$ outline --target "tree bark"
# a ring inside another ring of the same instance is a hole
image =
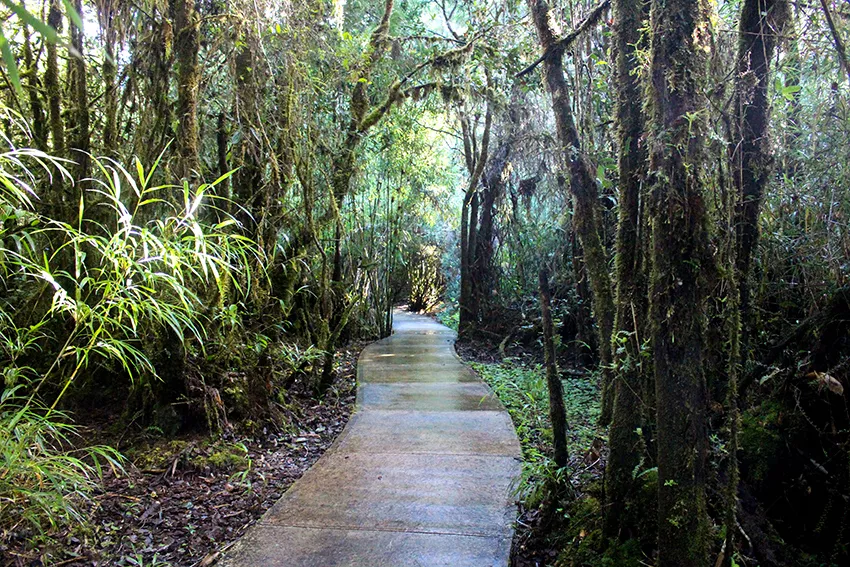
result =
[[[226,117],[224,111],[218,113],[216,131],[217,164],[218,166],[218,175],[222,176],[230,171],[227,155],[228,147],[228,135],[226,125]],[[229,180],[225,180],[221,185],[222,191],[225,195],[229,195]]]
[[[772,156],[768,134],[770,107],[768,93],[770,82],[770,65],[779,35],[789,15],[787,0],[744,0],[740,18],[734,100],[734,116],[730,148],[732,179],[738,201],[735,223],[737,231],[737,276],[739,288],[741,316],[743,324],[741,342],[742,352],[747,353],[749,338],[750,288],[749,279],[752,258],[759,236],[758,220],[763,200],[764,189],[770,177]]]
[[[48,151],[47,142],[48,134],[44,108],[39,93],[39,86],[37,66],[33,56],[32,46],[29,26],[23,26],[24,40],[24,61],[26,66],[27,88],[33,127],[33,137],[36,148],[42,151]]]
[[[149,109],[139,115],[139,125],[136,130],[141,134],[133,138],[135,144],[134,153],[138,155],[144,164],[153,163],[163,151],[165,144],[176,137],[177,133],[173,127],[174,115],[169,99],[172,71],[174,60],[174,39],[175,35],[174,4],[175,0],[168,0],[167,9],[168,14],[160,14],[150,22],[151,37],[157,40],[150,43],[150,57],[144,68],[147,72],[144,82],[144,95],[148,102]],[[179,163],[173,172],[180,174]],[[128,86],[132,87],[136,79],[132,78]]]
[[[650,316],[656,389],[659,496],[659,567],[703,567],[708,565],[709,526],[706,509],[707,389],[702,366],[705,328],[705,291],[703,272],[711,267],[712,260],[708,249],[707,220],[701,171],[704,142],[703,123],[707,117],[707,107],[702,96],[705,79],[705,50],[708,32],[708,10],[704,2],[689,0],[653,0],[651,7],[651,34],[649,102],[650,145],[652,258]]]
[[[117,38],[115,23],[115,6],[111,0],[106,0],[98,3],[98,10],[101,27],[104,39],[104,48],[105,54],[103,62],[104,112],[103,141],[103,149],[105,154],[111,156],[116,155],[118,134],[117,127],[118,94],[116,58],[115,50]]]
[[[480,279],[478,255],[479,217],[481,194],[479,189],[472,193],[472,198],[469,209],[468,239],[467,246],[467,272],[468,276],[467,285],[466,320],[467,326],[474,327],[479,326],[479,303],[478,290],[480,283]]]
[[[473,312],[479,319],[482,315],[482,309],[487,306],[498,282],[493,263],[496,204],[504,195],[506,184],[504,177],[509,167],[513,141],[512,134],[508,136],[497,149],[490,161],[487,174],[485,175],[479,208],[479,223],[474,262],[476,276],[473,281]]]
[[[744,0],[740,16],[736,74],[733,100],[735,116],[731,131],[733,138],[730,145],[732,182],[736,197],[735,221],[736,243],[729,266],[734,270],[731,282],[733,289],[726,301],[728,356],[726,387],[726,406],[729,428],[729,457],[726,511],[726,538],[723,564],[730,566],[735,544],[738,480],[739,476],[737,458],[739,417],[738,404],[738,379],[742,353],[746,356],[749,342],[750,284],[751,261],[759,236],[758,222],[765,187],[769,179],[772,163],[772,154],[768,137],[770,110],[768,91],[770,83],[770,66],[778,38],[789,18],[790,10],[786,0]]]
[[[52,42],[46,42],[47,58],[45,77],[45,88],[47,95],[53,155],[57,157],[65,157],[65,137],[64,124],[62,116],[62,96],[59,81],[58,54],[57,45]],[[64,197],[62,193],[62,178],[59,171],[53,171],[51,183],[51,198],[48,205],[55,211],[64,210]],[[48,14],[47,23],[60,34],[62,29],[62,13],[60,7],[59,0],[51,0]]]
[[[200,37],[200,20],[195,10],[195,0],[170,0],[170,8],[174,31],[174,53],[177,66],[177,93],[178,97],[177,108],[178,129],[176,133],[177,173],[182,179],[194,179],[200,172],[199,140],[198,119],[197,113],[199,84],[201,76],[199,65]]]
[[[84,30],[76,26],[72,19],[70,26],[71,45],[77,53],[69,53],[69,82],[71,89],[73,105],[72,112],[68,115],[71,122],[66,129],[71,133],[70,146],[71,153],[69,157],[77,164],[74,170],[74,175],[77,186],[80,187],[90,175],[91,160],[90,155],[91,148],[90,135],[90,118],[88,104],[87,71],[84,57]],[[78,14],[82,14],[82,0],[75,0],[74,7]],[[71,208],[75,208],[78,200],[74,198],[74,202],[69,204]]]
[[[551,314],[551,295],[548,270],[544,267],[539,272],[540,301],[542,318],[544,352],[549,401],[549,415],[553,433],[553,459],[557,468],[563,468],[567,466],[568,460],[567,432],[568,428],[564,398],[563,385],[557,372],[557,368],[553,335],[553,324]]]
[[[546,0],[528,0],[529,7],[545,56],[543,62],[546,85],[551,97],[559,141],[562,147],[562,155],[569,173],[569,187],[573,197],[575,210],[574,224],[585,255],[584,260],[592,289],[594,314],[598,324],[600,361],[603,372],[603,408],[601,420],[605,424],[610,418],[611,398],[609,394],[611,353],[610,343],[613,327],[615,310],[606,253],[602,239],[602,220],[598,210],[598,194],[595,178],[595,172],[582,148],[572,111],[569,92],[563,68],[563,48],[558,47],[559,41],[550,25],[550,10]]]
[[[478,222],[477,211],[474,217],[471,210],[488,157],[492,120],[492,102],[488,100],[481,140],[479,144],[475,143],[475,129],[466,120],[465,116],[461,114],[461,123],[464,134],[464,146],[467,165],[470,175],[469,183],[465,192],[461,212],[461,224],[460,247],[461,271],[458,333],[461,338],[467,336],[477,321],[473,317],[472,304],[472,264],[474,256],[474,230],[472,225]]]
[[[604,532],[607,537],[625,540],[633,537],[641,515],[647,512],[630,506],[635,487],[635,472],[640,465],[646,448],[639,431],[644,413],[640,395],[645,374],[641,353],[641,341],[645,338],[643,322],[646,316],[646,292],[645,267],[640,244],[645,228],[641,223],[641,192],[646,172],[646,148],[641,142],[645,124],[642,108],[638,102],[642,99],[640,82],[634,72],[638,64],[635,55],[647,17],[646,6],[641,0],[613,0],[616,86],[616,108],[618,147],[618,200],[619,218],[616,241],[616,311],[613,343],[615,367],[612,421],[609,430],[609,454],[605,474],[606,506],[604,512]]]
[[[235,155],[234,160],[241,166],[233,175],[233,189],[234,197],[240,208],[235,217],[241,221],[243,231],[251,239],[257,241],[262,239],[264,223],[264,207],[266,200],[263,194],[263,169],[262,165],[263,153],[262,142],[257,139],[263,129],[260,117],[260,100],[262,89],[262,76],[255,53],[258,49],[257,41],[250,29],[245,29],[240,35],[234,66],[236,93],[235,107],[238,126],[243,133],[234,151]]]

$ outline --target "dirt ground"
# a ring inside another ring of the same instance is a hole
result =
[[[161,439],[143,448],[135,447],[126,453],[147,455],[128,464],[123,475],[106,472],[103,492],[94,498],[89,529],[72,529],[55,537],[52,547],[34,551],[21,548],[0,549],[0,565],[18,567],[55,566],[97,567],[114,566],[151,567],[206,567],[214,564],[220,554],[236,541],[327,449],[346,425],[356,399],[356,360],[365,343],[350,346],[342,355],[335,384],[321,402],[306,396],[293,396],[289,402],[292,421],[284,431],[263,428],[248,435],[231,432],[214,441],[204,434],[185,435],[174,439]],[[157,455],[154,463],[150,458],[151,453]]]

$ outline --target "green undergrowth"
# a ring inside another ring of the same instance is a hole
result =
[[[539,364],[527,364],[511,359],[496,364],[472,363],[472,367],[493,390],[510,414],[521,443],[523,458],[523,472],[518,492],[525,506],[530,508],[538,506],[546,499],[548,482],[552,480],[560,481],[565,474],[569,474],[574,482],[581,484],[591,480],[582,470],[582,464],[593,451],[594,443],[602,433],[596,425],[600,410],[597,380],[593,376],[583,377],[570,376],[563,379],[565,402],[569,432],[568,446],[571,457],[571,463],[567,471],[557,471],[551,458],[552,432],[549,417],[549,407],[545,371]]]
[[[553,551],[558,555],[554,565],[561,567],[597,566],[638,567],[642,555],[639,542],[631,541],[621,545],[608,545],[602,538],[600,501],[602,480],[599,459],[604,442],[604,430],[597,426],[600,412],[598,375],[562,377],[569,433],[568,443],[570,458],[568,466],[563,470],[556,469],[551,457],[552,435],[545,370],[538,364],[529,364],[513,359],[506,359],[499,364],[472,363],[472,367],[493,390],[510,414],[521,443],[523,458],[523,471],[517,491],[523,515],[531,526],[531,533],[521,535],[522,544],[543,550],[543,555],[550,557]],[[654,480],[647,478],[647,494],[653,494]]]
[[[123,459],[115,450],[105,446],[91,446],[80,449],[73,448],[79,431],[64,412],[54,411],[19,395],[20,387],[3,390],[0,400],[0,476],[0,543],[12,537],[27,538],[34,542],[40,542],[48,538],[51,531],[59,526],[85,523],[84,509],[90,504],[92,495],[98,491],[105,467],[121,472]]]
[[[441,308],[436,311],[436,317],[439,322],[455,331],[458,331],[459,321],[459,310],[452,304],[447,303]]]

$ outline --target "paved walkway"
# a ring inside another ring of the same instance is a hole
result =
[[[222,564],[227,567],[437,567],[507,567],[516,511],[510,494],[520,469],[518,440],[507,413],[485,384],[460,362],[453,350],[455,333],[425,317],[396,312],[393,336],[368,346],[360,356],[358,370],[358,409],[335,444],[261,519],[226,556]]]

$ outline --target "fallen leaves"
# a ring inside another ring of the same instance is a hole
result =
[[[0,565],[36,567],[55,564],[77,567],[128,567],[141,564],[156,567],[208,567],[264,513],[327,449],[346,425],[355,401],[355,352],[351,352],[351,362],[342,366],[342,375],[325,401],[317,404],[314,398],[289,399],[293,420],[287,433],[264,430],[247,439],[226,439],[232,447],[241,444],[245,447],[244,461],[249,467],[212,466],[213,448],[196,441],[173,441],[174,452],[159,466],[143,469],[129,467],[126,475],[118,477],[107,470],[103,493],[96,497],[90,516],[89,530],[85,535],[68,533],[58,547],[47,550],[11,550],[10,561],[0,550]]]

